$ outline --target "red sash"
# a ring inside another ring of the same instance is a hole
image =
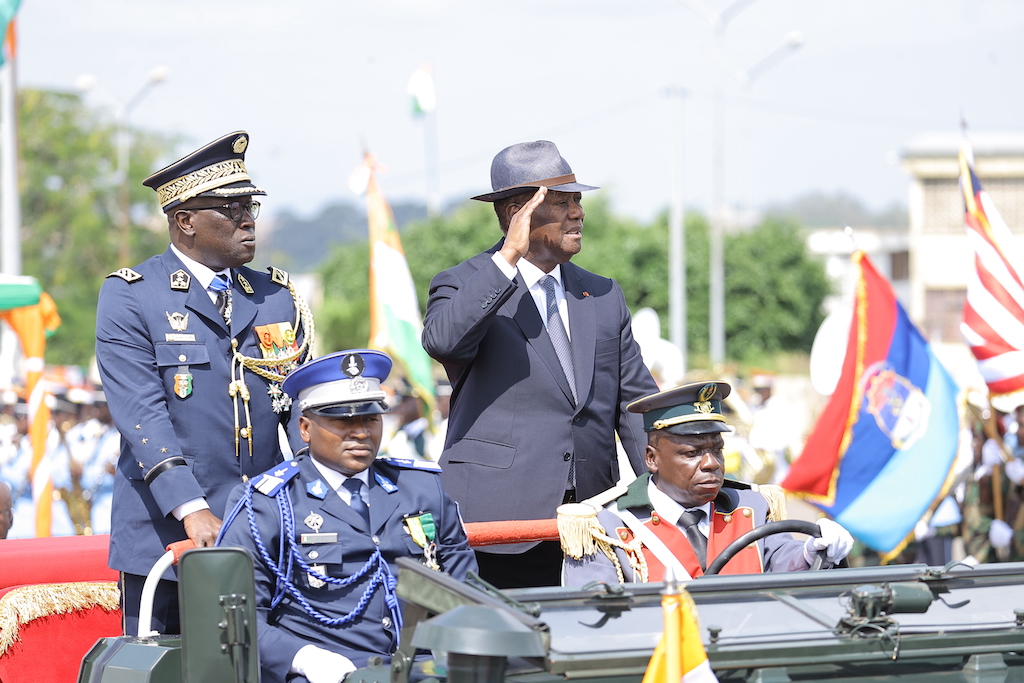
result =
[[[709,565],[731,542],[754,528],[752,508],[738,507],[729,513],[717,510],[712,502],[711,534],[708,542],[707,561]],[[656,512],[643,524],[659,538],[694,578],[703,575],[703,571],[684,533],[676,526],[663,521]],[[720,573],[725,575],[763,573],[762,557],[755,543],[736,554]],[[664,579],[665,567],[647,547],[643,545],[642,550],[648,564],[650,582],[659,582]],[[633,532],[625,527],[618,527],[617,531],[619,538],[627,542],[633,539]]]

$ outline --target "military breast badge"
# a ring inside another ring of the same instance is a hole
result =
[[[189,371],[188,366],[179,366],[178,371],[174,377],[174,391],[175,395],[182,399],[186,398],[191,395],[193,388],[193,376]]]

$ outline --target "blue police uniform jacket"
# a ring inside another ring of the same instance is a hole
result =
[[[275,282],[270,275],[244,267],[232,270],[232,318],[230,331],[207,292],[195,280],[170,248],[119,277],[113,274],[103,283],[97,304],[96,353],[108,405],[122,440],[111,513],[110,567],[131,574],[146,575],[169,543],[186,539],[183,523],[175,519],[171,510],[191,500],[205,496],[214,515],[223,513],[229,492],[237,484],[268,469],[282,460],[277,426],[289,417],[272,410],[271,382],[247,370],[244,374],[252,432],[250,456],[249,440],[241,436],[236,458],[236,412],[239,427],[246,427],[245,405],[228,394],[232,375],[232,341],[236,340],[240,354],[262,358],[253,327],[283,322],[298,326],[296,307],[288,289],[286,273]],[[181,376],[191,375],[191,386],[181,386]],[[171,569],[163,578],[174,579]],[[175,327],[170,319],[177,314]]]
[[[477,571],[475,556],[469,546],[456,505],[445,492],[435,472],[400,467],[385,459],[377,459],[369,469],[368,486],[370,525],[335,492],[327,487],[307,453],[296,456],[299,472],[277,496],[288,494],[293,510],[292,540],[308,565],[321,564],[326,575],[341,579],[358,573],[378,548],[389,566],[399,557],[423,557],[423,551],[405,530],[404,517],[426,512],[432,513],[436,528],[437,557],[443,571],[462,581],[468,571]],[[348,657],[358,667],[365,666],[370,656],[390,657],[397,645],[398,630],[380,587],[374,592],[361,616],[342,626],[328,626],[309,616],[291,593],[271,610],[277,576],[262,557],[244,507],[222,533],[219,545],[246,548],[254,557],[258,615],[258,642],[264,683],[285,680],[296,652],[309,643]],[[313,589],[305,571],[292,561],[292,582],[300,595],[327,618],[338,619],[353,611],[369,585],[372,573],[346,587],[329,584]],[[261,545],[277,564],[283,525],[277,499],[252,491],[254,521]],[[302,544],[302,535],[313,531],[305,521],[320,515],[319,534],[336,534],[336,541]],[[246,492],[246,484],[232,491],[229,512]]]

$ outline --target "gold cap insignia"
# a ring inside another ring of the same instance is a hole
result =
[[[245,151],[248,141],[246,135],[240,135],[233,143],[232,148],[234,152],[240,154]]]
[[[704,402],[708,401],[715,395],[717,388],[715,384],[708,384],[702,387],[697,397],[699,402]]]
[[[191,280],[191,275],[183,269],[179,269],[170,275],[170,288],[173,290],[186,291],[189,289]]]

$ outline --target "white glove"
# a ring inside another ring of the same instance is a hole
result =
[[[835,564],[847,556],[853,547],[853,538],[846,529],[839,524],[827,518],[823,518],[816,521],[821,533],[820,537],[807,539],[803,549],[803,554],[808,566],[812,565],[817,551],[826,549],[826,561],[831,564]]]
[[[989,538],[992,547],[998,550],[1009,547],[1013,537],[1013,529],[1005,521],[997,519],[993,519],[990,527]]]
[[[989,439],[983,444],[982,451],[982,461],[983,465],[995,466],[1003,464],[1002,450],[998,442],[993,439]]]
[[[356,669],[353,663],[347,657],[310,644],[302,647],[295,655],[292,662],[291,671],[306,677],[309,683],[340,683],[346,675]]]
[[[1014,484],[1019,485],[1024,479],[1024,462],[1017,458],[1013,458],[1004,464],[1004,471],[1008,477]]]
[[[919,520],[916,524],[914,530],[915,540],[920,541],[925,540],[935,535],[936,530],[923,520]]]
[[[986,476],[990,476],[996,466],[1003,464],[1002,452],[998,443],[994,439],[989,439],[982,445],[982,463],[977,469],[974,474],[974,480],[978,481]]]

